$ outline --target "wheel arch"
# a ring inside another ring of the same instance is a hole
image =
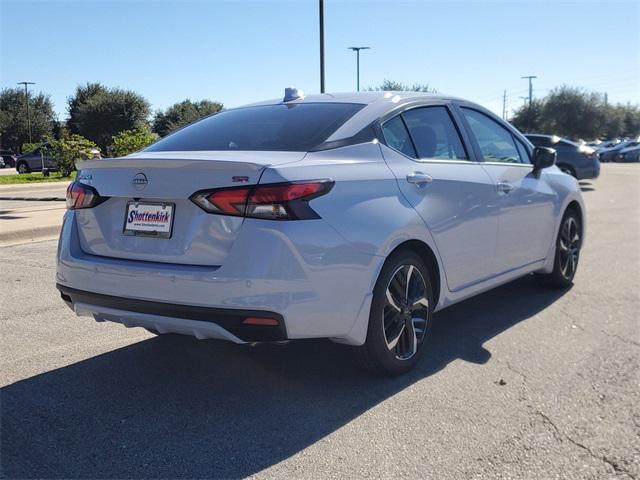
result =
[[[578,201],[574,199],[568,203],[563,213],[562,218],[570,210],[576,213],[578,217],[579,221],[581,239],[582,237],[584,239],[585,224],[584,219],[584,215],[582,207]]]
[[[429,270],[430,275],[430,279],[432,283],[435,305],[438,306],[441,298],[441,270],[435,253],[431,247],[426,243],[417,239],[410,239],[399,244],[391,251],[390,251],[387,257],[388,258],[396,252],[400,250],[410,250],[418,254]]]
[[[582,245],[584,245],[586,230],[586,217],[585,208],[578,191],[578,193],[569,194],[563,203],[563,207],[558,210],[557,222],[554,230],[554,234],[550,244],[549,250],[545,264],[539,271],[541,273],[550,273],[553,269],[556,250],[556,240],[564,217],[567,211],[572,210],[578,215],[580,226],[582,240]]]
[[[25,166],[25,170],[27,173],[31,171],[31,169],[28,162],[25,160],[20,160],[16,162],[15,167],[18,172],[20,171],[20,166],[23,165]]]
[[[577,171],[575,167],[571,164],[567,162],[563,161],[555,163],[559,169],[564,171],[566,169],[570,174],[572,176],[577,179]]]

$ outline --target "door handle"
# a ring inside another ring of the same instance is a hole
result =
[[[497,188],[498,192],[506,194],[510,193],[515,187],[511,184],[507,182],[503,181],[501,181],[497,183]]]
[[[429,184],[433,181],[433,177],[428,174],[421,172],[413,172],[408,174],[407,174],[406,178],[407,182],[411,183],[423,188]]]

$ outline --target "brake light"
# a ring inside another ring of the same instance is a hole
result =
[[[329,192],[333,185],[333,181],[327,180],[310,181],[289,183],[257,185],[252,187],[235,187],[200,191],[191,196],[191,200],[206,212],[227,215],[276,220],[295,220],[320,218],[317,213],[307,204],[311,199],[316,198]]]
[[[109,198],[107,197],[101,197],[95,188],[81,183],[77,181],[73,181],[67,188],[66,195],[66,203],[67,209],[82,209],[95,207]]]

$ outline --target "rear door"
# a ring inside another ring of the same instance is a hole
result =
[[[463,144],[460,134],[446,105],[435,104],[410,109],[385,121],[382,126],[386,145],[381,146],[385,160],[397,178],[400,189],[422,218],[433,236],[443,262],[448,286],[451,291],[456,291],[492,276],[496,242],[498,213],[493,182],[481,165],[473,161]]]
[[[532,175],[533,167],[530,162],[528,149],[522,141],[505,125],[501,121],[473,108],[461,106],[460,111],[471,136],[473,146],[485,169],[491,177],[496,187],[495,194],[500,210],[495,268],[497,275],[545,259],[553,236],[554,224],[554,200],[557,195],[547,182],[544,174],[537,176]]]

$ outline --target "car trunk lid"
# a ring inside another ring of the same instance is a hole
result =
[[[110,199],[93,208],[76,210],[76,217],[81,248],[85,253],[114,258],[189,265],[220,266],[230,251],[242,225],[243,218],[206,213],[188,198],[198,190],[257,184],[265,167],[300,161],[306,154],[298,152],[224,152],[143,152],[127,157],[112,159],[98,159],[78,162],[78,181],[91,186],[102,196]],[[124,220],[133,211],[155,211],[171,211],[172,218],[166,234],[159,234],[129,230],[130,224]]]

